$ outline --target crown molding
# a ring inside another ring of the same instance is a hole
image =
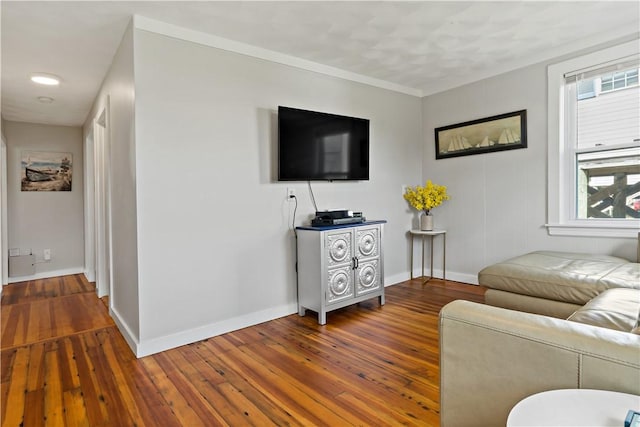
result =
[[[297,68],[372,86],[418,97],[424,96],[422,90],[413,88],[351,72],[267,49],[202,32],[189,29],[138,15],[134,15],[134,28],[159,34],[199,44],[215,48],[245,55]]]

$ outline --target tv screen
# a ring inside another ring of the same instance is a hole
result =
[[[369,120],[279,106],[278,111],[278,181],[345,180],[369,180]]]

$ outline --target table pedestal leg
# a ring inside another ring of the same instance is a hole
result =
[[[433,277],[433,244],[434,236],[429,236],[431,237],[430,246],[430,279],[434,278]]]
[[[424,278],[424,236],[422,236],[421,239],[422,250],[421,254],[422,264],[421,277]]]
[[[410,280],[413,280],[413,270],[414,256],[413,252],[414,248],[414,237],[412,233],[411,236],[411,242],[410,267]]]
[[[443,281],[446,281],[446,234],[447,233],[443,234]]]

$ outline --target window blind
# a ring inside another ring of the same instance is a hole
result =
[[[569,72],[564,74],[565,82],[568,83],[574,83],[579,80],[583,80],[608,73],[640,67],[640,55],[633,55],[593,66]]]

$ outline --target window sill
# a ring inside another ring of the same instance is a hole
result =
[[[628,224],[588,224],[584,223],[552,224],[544,224],[548,231],[549,235],[564,236],[604,237],[611,238],[637,238],[640,232],[640,221],[635,222]]]

